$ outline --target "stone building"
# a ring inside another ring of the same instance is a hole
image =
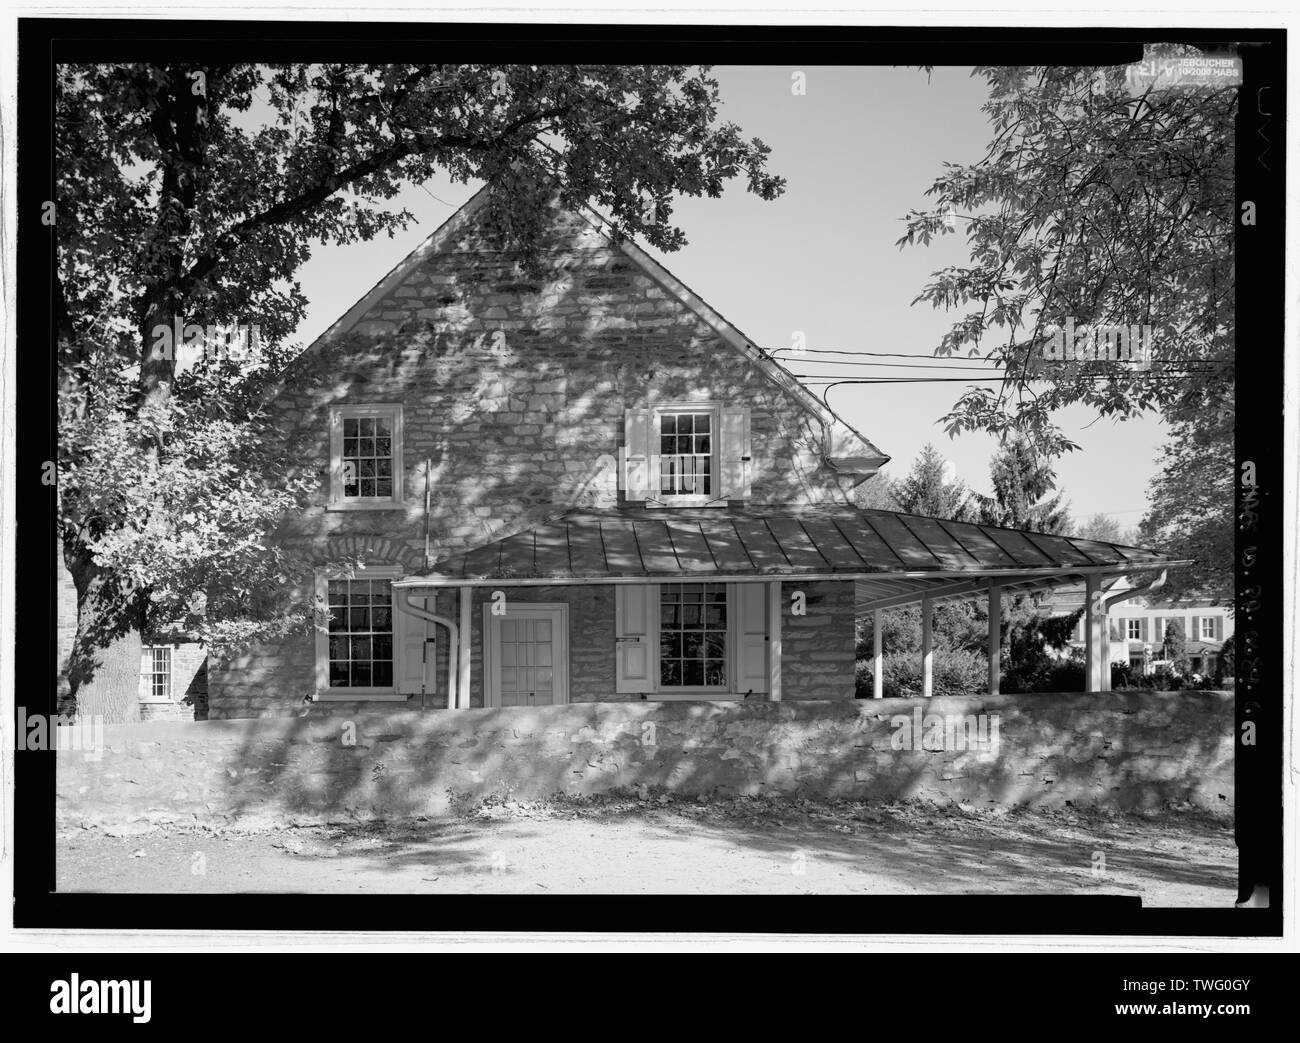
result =
[[[850,493],[888,458],[634,243],[614,241],[594,213],[552,210],[539,263],[529,269],[494,245],[481,220],[486,191],[476,195],[289,366],[270,402],[287,453],[320,480],[320,493],[311,508],[285,520],[277,537],[307,550],[319,566],[313,588],[298,592],[320,609],[318,630],[209,665],[209,715],[223,718],[410,708],[441,709],[611,700],[848,700],[854,698],[854,614],[957,597],[978,597],[1079,582],[1098,592],[1128,571],[1171,563],[1151,550],[855,509]],[[992,655],[989,687],[996,692],[998,656]]]

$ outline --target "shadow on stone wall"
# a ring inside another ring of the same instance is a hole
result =
[[[780,795],[881,801],[914,798],[988,806],[1098,806],[1122,811],[1190,805],[1214,813],[1227,814],[1233,801],[1232,697],[1224,693],[1107,693],[984,698],[800,703],[642,703],[400,713],[378,716],[148,724],[108,731],[108,749],[98,762],[60,754],[60,817],[92,825],[142,814],[169,820],[294,822],[441,815],[490,796],[524,800],[645,789],[685,796]],[[955,735],[934,745],[924,734],[906,742],[902,721],[914,722],[917,711],[941,719],[998,721],[996,749],[987,726],[982,747],[961,749]]]

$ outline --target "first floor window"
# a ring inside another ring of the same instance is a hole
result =
[[[659,657],[660,685],[667,688],[717,687],[727,688],[727,593],[725,584],[664,584],[660,594],[660,653]]]
[[[1127,622],[1127,638],[1131,640],[1141,640],[1142,636],[1142,619],[1129,619]]]
[[[147,699],[151,701],[171,701],[171,648],[167,646],[153,646],[146,649],[146,662],[145,691]]]
[[[388,688],[394,685],[393,621],[391,580],[385,579],[331,579],[328,583],[328,605],[330,616],[328,627],[328,675],[330,688]]]

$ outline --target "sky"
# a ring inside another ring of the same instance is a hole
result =
[[[983,80],[960,68],[936,68],[930,76],[911,67],[715,67],[722,100],[721,116],[772,147],[769,168],[787,179],[786,192],[773,202],[759,200],[733,181],[721,199],[680,199],[673,217],[690,242],[672,254],[651,253],[755,343],[767,349],[789,346],[797,330],[809,348],[930,355],[956,315],[912,302],[937,268],[967,262],[962,235],[942,237],[927,247],[897,248],[907,211],[929,207],[924,192],[947,163],[968,163],[983,156],[989,137]],[[933,443],[969,488],[989,494],[988,461],[997,444],[991,436],[967,433],[950,440],[940,422],[964,390],[963,383],[841,386],[830,392],[830,406],[892,458],[884,473],[900,478],[927,441]],[[1057,461],[1058,480],[1078,521],[1098,513],[1112,514],[1123,527],[1135,526],[1144,512],[1162,438],[1162,424],[1154,416],[1120,422],[1074,406],[1056,419],[1079,449]],[[459,185],[439,177],[404,190],[394,203],[413,212],[418,220],[395,238],[318,248],[299,274],[311,307],[298,333],[304,345],[328,327],[476,191],[479,184]],[[845,367],[819,367],[806,355],[787,363],[795,373],[848,373]],[[869,376],[927,375],[924,370],[854,368]],[[803,72],[805,94],[792,93],[792,72]]]

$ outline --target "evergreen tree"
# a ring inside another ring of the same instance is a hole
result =
[[[944,459],[932,444],[926,443],[906,477],[890,484],[893,498],[902,512],[947,520],[970,520],[972,513],[970,492],[961,480],[945,481]]]

